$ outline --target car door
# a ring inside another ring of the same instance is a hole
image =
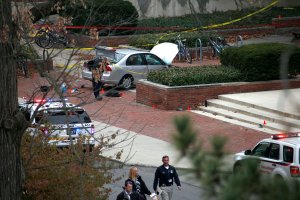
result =
[[[145,79],[147,76],[147,65],[144,58],[142,54],[133,54],[129,56],[126,61],[126,67],[125,69],[127,74],[131,74],[133,77],[135,82],[136,81],[140,79]]]
[[[167,65],[157,56],[153,54],[144,54],[146,62],[147,62],[148,72],[158,70],[160,70],[164,68],[167,68]]]
[[[280,164],[279,160],[280,158],[280,145],[276,143],[270,143],[270,144],[267,149],[266,154],[261,160],[260,167],[261,172],[265,173],[266,174],[271,174]]]
[[[251,153],[252,156],[257,157],[258,157],[260,161],[259,164],[258,169],[263,173],[269,173],[267,169],[266,170],[266,166],[267,168],[265,159],[269,154],[270,148],[270,144],[271,143],[263,141],[265,142],[261,142],[255,146]]]

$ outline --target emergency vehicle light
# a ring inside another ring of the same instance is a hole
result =
[[[270,137],[273,139],[281,139],[295,137],[300,137],[300,133],[282,133],[278,134],[274,134]]]
[[[35,98],[34,103],[45,103],[46,101],[46,99],[36,99]]]
[[[57,102],[68,101],[68,99],[67,98],[63,99],[57,98],[48,98],[46,99],[35,99],[32,101],[27,101],[27,103],[40,103],[53,102]]]

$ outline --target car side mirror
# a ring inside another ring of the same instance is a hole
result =
[[[251,155],[251,153],[252,153],[250,149],[248,150],[247,150],[243,153],[246,155]]]

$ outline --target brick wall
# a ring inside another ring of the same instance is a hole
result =
[[[212,84],[206,85],[185,86],[175,87],[170,87],[157,84],[144,80],[140,80],[136,85],[136,99],[137,103],[145,104],[152,107],[154,106],[160,109],[167,110],[174,110],[180,108],[185,110],[189,107],[192,109],[200,105],[204,105],[205,100],[214,99],[218,98],[218,95],[225,94],[239,93],[250,92],[263,91],[283,89],[283,81],[267,81],[263,82],[241,83]],[[300,79],[295,79],[289,81],[289,88],[300,88]]]

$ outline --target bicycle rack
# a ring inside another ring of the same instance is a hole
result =
[[[199,55],[200,53],[199,58],[199,60],[202,61],[203,57],[203,55],[202,42],[200,38],[199,37],[196,41],[195,46],[195,52],[196,50],[195,55],[195,59],[198,60],[198,48],[199,50]],[[199,47],[198,45],[199,43]]]
[[[241,47],[243,44],[243,40],[242,36],[238,35],[236,38],[236,45],[237,47]]]
[[[181,58],[181,54],[182,53],[178,52],[178,59],[180,62]],[[178,40],[176,40],[176,41],[177,46],[178,50],[180,45]]]

